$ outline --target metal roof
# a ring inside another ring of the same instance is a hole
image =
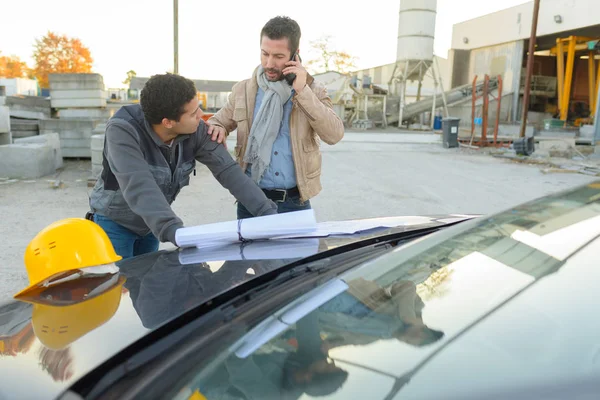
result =
[[[193,80],[198,91],[203,92],[231,92],[232,88],[236,81],[227,81],[205,80]],[[134,77],[130,83],[129,89],[141,90],[149,79],[145,77]]]

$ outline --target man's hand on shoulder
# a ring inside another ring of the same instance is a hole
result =
[[[226,129],[220,126],[207,124],[208,126],[207,134],[212,136],[211,137],[212,142],[213,141],[217,141],[217,143],[221,143],[227,148],[226,140],[227,134],[227,133]]]

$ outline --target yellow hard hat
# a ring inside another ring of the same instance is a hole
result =
[[[120,303],[122,287],[126,281],[125,277],[114,275],[115,282],[112,287],[93,297],[66,305],[57,305],[46,303],[42,295],[39,301],[28,299],[23,300],[33,303],[32,322],[34,333],[43,345],[52,350],[61,350],[82,336],[107,322],[116,312]],[[85,282],[92,279],[81,279],[78,283],[80,288],[84,288]]]
[[[110,240],[102,228],[94,222],[81,218],[69,218],[53,223],[38,233],[35,238],[31,241],[26,249],[24,259],[30,285],[13,297],[20,296],[34,289],[44,282],[65,272],[91,267],[114,263],[122,258],[116,254]]]

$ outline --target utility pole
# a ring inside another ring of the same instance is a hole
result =
[[[530,91],[534,62],[534,54],[535,50],[537,26],[540,4],[540,0],[534,0],[534,6],[531,33],[529,43],[526,77],[525,83],[522,115],[520,137],[525,137],[527,118],[530,99]]]
[[[173,7],[174,29],[174,68],[173,70],[174,74],[178,74],[178,0],[173,0]]]

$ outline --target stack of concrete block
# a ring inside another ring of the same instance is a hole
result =
[[[17,144],[0,145],[0,177],[16,178],[21,179],[35,179],[55,173],[56,169],[56,155],[54,149],[46,143],[21,143]]]
[[[45,98],[34,96],[26,96],[21,95],[17,96],[7,96],[4,104],[10,108],[10,117],[15,118],[34,120],[50,118],[51,116],[51,101]]]
[[[21,119],[11,118],[11,129],[13,140],[20,138],[33,137],[39,135],[39,121],[35,120]]]
[[[50,119],[48,120],[40,120],[40,134],[58,133],[60,140],[62,156],[68,158],[91,158],[91,137],[96,126],[105,121],[92,119],[88,120],[72,120]]]
[[[13,143],[12,142],[11,128],[10,119],[9,108],[5,106],[0,106],[0,145],[4,145]]]
[[[103,81],[103,77],[99,74],[85,74],[50,74],[49,77],[51,104],[52,108],[62,109],[77,108],[101,108],[106,107],[107,101],[106,102],[107,95]]]
[[[51,133],[32,137],[16,139],[14,141],[15,144],[30,144],[32,143],[43,144],[51,148],[53,152],[54,158],[54,168],[58,169],[63,167],[63,161],[60,143],[60,139],[58,133]]]

